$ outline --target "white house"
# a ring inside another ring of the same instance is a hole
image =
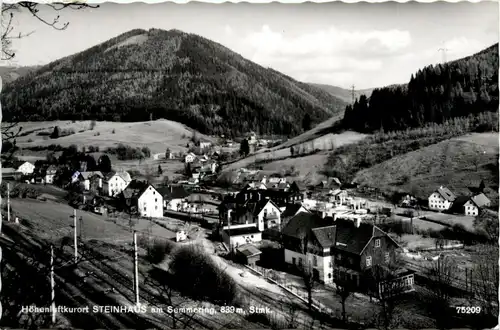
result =
[[[458,196],[455,200],[451,208],[453,212],[462,214],[470,216],[475,216],[479,215],[480,209],[491,204],[490,200],[482,193],[471,197],[467,196]]]
[[[125,172],[113,172],[107,175],[103,181],[103,189],[105,193],[109,196],[115,196],[124,190],[131,181],[132,181],[129,173],[124,171]]]
[[[47,168],[44,179],[46,184],[53,184],[54,180],[54,178],[57,172],[57,168],[53,165],[52,165]]]
[[[21,165],[20,165],[16,171],[24,175],[26,175],[33,174],[33,173],[35,169],[35,165],[34,165],[29,162],[25,162]]]
[[[186,155],[184,161],[185,159],[185,163],[190,163],[194,162],[195,158],[196,160],[196,155],[193,153],[191,152]]]
[[[150,183],[134,180],[132,180],[122,193],[129,207],[137,207],[137,211],[142,217],[163,218],[163,197]]]
[[[210,142],[200,142],[199,145],[200,149],[203,149],[210,148],[211,144]]]
[[[91,186],[91,182],[95,180],[95,184],[98,186],[94,188],[101,188],[103,187],[102,182],[104,177],[100,171],[92,171],[90,172],[79,172],[79,174],[77,178],[76,177],[76,181],[80,181],[80,182],[85,190],[90,190]]]
[[[262,232],[255,226],[251,226],[245,225],[244,227],[232,226],[226,227],[222,231],[222,237],[223,241],[229,249],[234,249],[242,245],[250,243],[260,242],[262,239]]]
[[[268,228],[277,227],[281,226],[281,212],[279,208],[273,201],[268,199],[264,199],[256,202],[248,202],[242,207],[235,210],[233,220],[231,220],[232,223],[245,224],[250,224],[255,223],[259,231],[263,231]]]
[[[431,210],[442,211],[449,210],[457,197],[446,187],[440,186],[437,190],[430,195],[428,199],[429,207]]]
[[[167,210],[174,211],[182,212],[187,205],[186,198],[191,194],[186,191],[182,185],[171,185],[167,187],[161,187],[156,190],[162,195],[164,208]]]

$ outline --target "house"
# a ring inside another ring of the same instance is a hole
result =
[[[458,196],[453,203],[452,208],[451,206],[450,211],[470,216],[475,216],[479,215],[480,209],[488,206],[492,203],[490,201],[484,194],[480,194],[475,196],[469,197],[471,196]]]
[[[17,168],[16,172],[20,173],[23,175],[32,175],[35,169],[35,165],[27,161],[23,163]]]
[[[337,205],[343,205],[347,204],[348,196],[349,198],[347,191],[339,189],[337,189],[335,190],[330,192],[329,195],[329,202],[333,203]]]
[[[191,152],[187,154],[184,159],[185,163],[191,163],[195,161],[197,157],[196,156],[194,153]]]
[[[136,209],[140,216],[144,217],[159,218],[163,217],[163,199],[160,193],[150,184],[144,181],[132,180],[128,185],[121,193],[122,196],[125,201],[126,205],[132,209]]]
[[[297,267],[302,267],[306,259],[306,239],[312,229],[315,228],[330,226],[334,224],[333,218],[329,217],[322,218],[321,216],[308,212],[300,212],[289,220],[286,226],[284,226],[282,231],[283,235],[284,255],[284,261],[288,264]]]
[[[254,246],[250,244],[244,244],[246,245],[239,246],[236,250],[237,254],[237,258],[238,258],[240,262],[253,268],[255,267],[257,262],[260,261],[260,256],[262,252]]]
[[[266,199],[260,201],[250,202],[236,208],[231,213],[231,218],[223,220],[223,224],[227,224],[230,220],[231,225],[238,224],[255,224],[259,231],[263,231],[268,228],[279,227],[281,224],[281,212],[279,208],[272,200]]]
[[[409,208],[417,206],[418,202],[418,199],[412,195],[406,194],[401,198],[400,205],[403,207],[409,207]]]
[[[249,201],[258,201],[264,199],[270,199],[279,206],[282,211],[285,209],[287,204],[294,203],[301,203],[304,198],[304,194],[298,190],[298,186],[291,184],[289,189],[285,190],[263,189],[261,188],[260,184],[254,186],[247,184],[236,196],[237,204],[243,204]]]
[[[388,283],[396,283],[403,293],[414,290],[414,273],[396,265],[397,251],[400,247],[392,238],[376,226],[372,224],[359,221],[336,220],[330,225],[318,226],[319,221],[311,216],[305,217],[303,212],[294,218],[302,217],[301,221],[294,221],[293,217],[290,222],[290,227],[284,228],[284,233],[288,239],[285,243],[285,262],[299,266],[308,266],[312,268],[313,276],[318,280],[325,283],[332,283],[337,278],[350,281],[358,290],[372,293],[376,295],[380,294],[380,290],[387,290]],[[379,273],[380,269],[388,273],[383,276],[374,278],[373,271]],[[313,224],[305,224],[312,219]],[[302,221],[302,226],[298,225]],[[298,263],[295,261],[300,258]]]
[[[180,230],[176,232],[176,242],[178,242],[183,241],[187,239],[187,234],[184,230]]]
[[[54,182],[54,178],[57,172],[57,167],[53,165],[50,165],[45,171],[44,182],[48,184],[53,184]]]
[[[120,172],[114,172],[108,173],[105,177],[103,181],[103,190],[107,196],[113,197],[117,195],[123,191],[132,180],[130,174],[124,170]]]
[[[247,139],[249,144],[255,144],[257,143],[256,134],[255,132],[250,132]]]
[[[102,189],[103,186],[102,183],[104,177],[102,173],[99,171],[92,171],[90,172],[78,172],[79,174],[77,177],[75,182],[80,182],[81,185],[84,190],[95,190]]]
[[[161,195],[163,199],[163,203],[164,209],[172,211],[177,211],[179,212],[183,210],[183,206],[185,199],[191,194],[185,190],[184,186],[180,185],[171,185],[167,187],[162,187],[157,189]]]
[[[203,150],[204,149],[210,148],[211,147],[211,143],[210,142],[206,142],[206,141],[204,142],[200,142],[199,144],[199,148]]]
[[[322,190],[333,190],[340,189],[342,185],[340,180],[338,178],[334,177],[330,177],[326,180],[324,180],[320,182],[316,187]]]
[[[447,187],[440,186],[437,190],[430,195],[428,199],[429,206],[430,210],[443,211],[449,210],[453,202],[455,201],[456,197]]]
[[[262,239],[262,232],[257,228],[255,224],[249,225],[251,226],[245,225],[240,227],[238,226],[229,226],[225,227],[222,231],[222,239],[228,248],[232,251],[242,245],[250,243],[260,242]]]
[[[165,159],[171,159],[169,160],[175,159],[175,154],[169,150],[167,150],[165,154]]]
[[[303,212],[305,213],[309,213],[311,212],[302,205],[302,204],[295,203],[293,204],[288,204],[285,209],[281,214],[281,219],[282,227],[285,227],[289,220],[299,213]]]

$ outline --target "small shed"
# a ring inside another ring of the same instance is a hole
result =
[[[260,256],[262,252],[254,246],[250,244],[246,244],[241,246],[236,249],[238,258],[242,263],[247,265],[251,267],[255,267],[256,266],[256,262],[260,260]]]

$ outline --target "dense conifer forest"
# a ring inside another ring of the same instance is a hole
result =
[[[342,126],[361,132],[386,131],[394,131],[423,126],[427,123],[442,123],[452,118],[474,115],[487,111],[498,111],[499,98],[498,79],[498,43],[472,56],[443,64],[427,66],[416,73],[407,85],[399,85],[375,89],[369,98],[363,95],[352,105],[347,105]]]
[[[313,125],[344,111],[346,103],[319,88],[297,81],[276,71],[259,66],[219,44],[201,37],[176,30],[152,30],[133,30],[82,52],[53,62],[15,80],[5,86],[2,95],[2,107],[5,121],[77,120],[142,121],[163,118],[183,123],[203,133],[237,135],[251,130],[261,134],[270,133],[274,134],[293,135],[302,131],[302,121],[305,114],[309,114]]]

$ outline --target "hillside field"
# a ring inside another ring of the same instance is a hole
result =
[[[469,186],[478,186],[483,179],[487,188],[486,192],[493,205],[498,205],[498,164],[499,150],[498,133],[475,133],[451,139],[405,154],[390,159],[365,170],[360,171],[356,176],[355,181],[363,185],[389,190],[399,190],[414,193],[417,197],[426,198],[435,189],[441,185],[447,186],[456,194],[467,194]]]
[[[48,146],[52,144],[58,144],[64,147],[74,144],[80,147],[97,146],[102,150],[109,147],[115,147],[120,143],[134,147],[149,147],[152,153],[164,153],[166,148],[170,148],[173,153],[184,152],[187,150],[186,145],[190,140],[195,131],[182,124],[173,121],[163,120],[140,122],[118,122],[98,121],[91,131],[91,121],[57,121],[35,122],[22,122],[18,124],[23,128],[21,133],[31,132],[32,133],[17,138],[17,145],[21,148],[25,148],[39,146]],[[76,133],[55,139],[51,139],[47,136],[41,136],[36,134],[40,132],[52,132],[55,126],[59,127],[61,131],[68,130],[74,130]],[[201,139],[209,141],[214,140],[210,137],[196,132],[197,136]]]

